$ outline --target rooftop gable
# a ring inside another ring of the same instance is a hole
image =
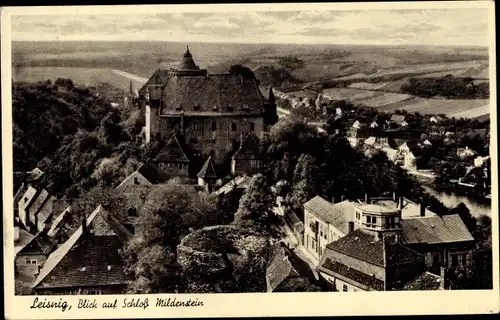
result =
[[[183,149],[181,144],[178,139],[176,134],[173,134],[163,147],[158,154],[154,159],[154,161],[161,162],[182,162],[189,163],[189,159]]]
[[[249,132],[243,141],[240,147],[233,156],[233,159],[256,159],[260,157],[260,147],[259,140],[255,135],[250,132]]]
[[[209,157],[204,164],[197,176],[200,178],[205,179],[217,179],[218,177],[216,166],[212,157]]]
[[[37,190],[32,186],[30,185],[25,193],[19,202],[19,207],[22,209],[27,210],[32,204],[35,199],[36,199],[35,196],[37,194]]]

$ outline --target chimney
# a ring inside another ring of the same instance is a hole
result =
[[[334,205],[335,203],[335,196],[333,196],[331,201]]]
[[[81,224],[82,228],[82,235],[86,236],[84,235],[86,235],[88,230],[87,229],[87,221],[85,217],[83,217],[82,220]]]
[[[399,198],[399,202],[398,207],[400,210],[403,208],[403,198],[401,195]]]
[[[425,213],[426,209],[424,204],[423,203],[422,201],[419,205],[420,212],[420,216],[423,217],[425,217]]]
[[[348,233],[352,233],[354,230],[354,223],[353,221],[349,221],[348,224]]]
[[[341,197],[341,202],[343,202],[345,197],[344,196],[343,194]]]
[[[393,195],[393,201],[396,202],[397,202],[396,192],[394,190]]]
[[[369,202],[369,200],[368,193],[365,193],[365,203],[368,204]]]
[[[441,284],[440,282],[440,287],[443,291],[445,288],[445,269],[442,265],[440,268],[440,275],[442,279]]]

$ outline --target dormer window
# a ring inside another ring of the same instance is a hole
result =
[[[243,104],[242,108],[243,106],[243,110],[248,111],[249,109],[249,108],[248,104]]]
[[[201,110],[200,109],[200,104],[198,103],[194,105],[193,108],[195,111]]]
[[[176,107],[175,110],[177,111],[181,111],[182,110],[182,106],[180,105]]]
[[[216,105],[214,105],[212,109],[213,111],[217,111],[218,110],[218,106]]]

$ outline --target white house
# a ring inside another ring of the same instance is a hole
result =
[[[349,233],[349,228],[353,228],[354,214],[357,203],[349,201],[344,201],[334,204],[326,200],[319,196],[316,196],[304,204],[304,245],[309,253],[315,258],[319,260],[327,244],[336,240],[344,236]]]

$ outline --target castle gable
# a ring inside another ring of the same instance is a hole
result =
[[[256,137],[250,132],[245,138],[242,143],[240,147],[233,156],[233,159],[239,160],[244,159],[250,160],[259,159],[260,153],[260,147],[259,142],[257,137]]]
[[[175,134],[174,134],[165,145],[154,159],[154,161],[159,162],[189,162],[189,158],[188,158]]]

